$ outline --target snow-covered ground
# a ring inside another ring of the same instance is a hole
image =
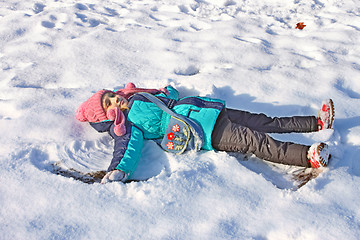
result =
[[[273,239],[358,239],[360,234],[360,162],[360,13],[359,2],[354,0],[251,0],[46,0],[31,1],[1,0],[0,8],[0,239]],[[170,84],[176,87],[182,96],[201,95],[225,99],[229,107],[264,113],[272,116],[315,115],[322,100],[330,97],[335,101],[336,115],[334,129],[319,133],[274,135],[275,138],[309,144],[323,140],[330,146],[333,158],[328,168],[319,176],[297,191],[292,191],[282,172],[288,169],[284,166],[272,166],[252,157],[246,161],[242,155],[230,155],[223,152],[190,153],[179,156],[164,153],[154,142],[147,142],[135,177],[150,180],[126,184],[116,183],[90,185],[51,173],[49,164],[60,161],[65,165],[84,171],[102,170],[107,168],[112,154],[112,142],[109,136],[98,133],[85,123],[77,122],[74,116],[77,106],[99,89],[123,87],[128,82],[133,82],[140,87],[159,88]],[[302,21],[306,26],[302,31],[294,27]]]

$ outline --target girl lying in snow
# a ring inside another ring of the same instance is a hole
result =
[[[204,143],[201,149],[208,150],[215,150],[231,152],[238,152],[246,154],[251,153],[262,159],[277,163],[316,168],[327,166],[330,156],[328,146],[324,143],[316,143],[310,146],[287,142],[276,141],[266,133],[312,132],[332,128],[334,117],[334,106],[331,99],[324,101],[317,117],[313,116],[276,117],[272,118],[262,114],[255,114],[243,111],[226,108],[223,100],[200,97],[187,97],[179,99],[177,90],[170,86],[162,89],[148,89],[136,88],[133,83],[128,83],[125,88],[115,91],[101,90],[97,92],[81,105],[77,110],[76,116],[79,121],[87,122],[99,132],[107,132],[115,139],[113,157],[107,173],[101,182],[118,181],[124,182],[129,178],[136,168],[142,151],[143,141],[147,139],[163,139],[171,115],[165,113],[155,104],[137,92],[147,92],[156,96],[176,113],[186,116],[196,121],[201,127],[204,133]]]

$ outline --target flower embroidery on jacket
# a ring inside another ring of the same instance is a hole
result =
[[[174,124],[176,125],[173,125],[172,130],[174,132],[179,132],[180,130],[180,126],[178,124]]]
[[[171,141],[174,139],[175,135],[173,132],[171,132],[167,134],[167,139]]]
[[[168,149],[173,150],[174,146],[174,143],[170,142],[169,141],[166,145]]]

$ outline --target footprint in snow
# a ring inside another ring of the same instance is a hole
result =
[[[48,21],[42,21],[42,23],[41,23],[43,27],[48,28],[54,28],[55,27],[55,23]]]
[[[81,11],[86,10],[88,10],[88,7],[85,5],[80,3],[76,3],[78,4],[75,4],[75,8]]]
[[[174,73],[177,75],[188,76],[192,76],[197,74],[201,71],[198,68],[192,65],[191,65],[186,68],[181,68],[174,70]]]
[[[33,12],[36,14],[37,14],[43,11],[46,6],[43,4],[39,3],[35,3],[33,8]]]
[[[88,18],[87,15],[79,13],[75,13],[76,17],[80,19],[82,23],[86,23],[89,24],[89,27],[95,27],[99,25],[100,25],[101,22],[98,20],[92,18]],[[78,24],[81,25],[83,24]]]
[[[337,89],[342,92],[350,98],[355,99],[360,99],[360,93],[357,92],[353,90],[346,86],[343,79],[338,79],[335,85],[334,85],[336,89]]]

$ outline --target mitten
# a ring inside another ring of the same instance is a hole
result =
[[[112,121],[114,121],[114,132],[117,136],[121,136],[125,134],[126,134],[125,120],[125,116],[123,112],[118,108],[112,108],[107,111],[107,118]]]
[[[136,88],[135,84],[131,82],[130,82],[126,84],[125,89],[127,89]]]
[[[102,184],[103,184],[114,181],[123,181],[123,183],[126,179],[126,175],[123,171],[119,170],[114,170],[109,172],[102,178],[101,183]]]

